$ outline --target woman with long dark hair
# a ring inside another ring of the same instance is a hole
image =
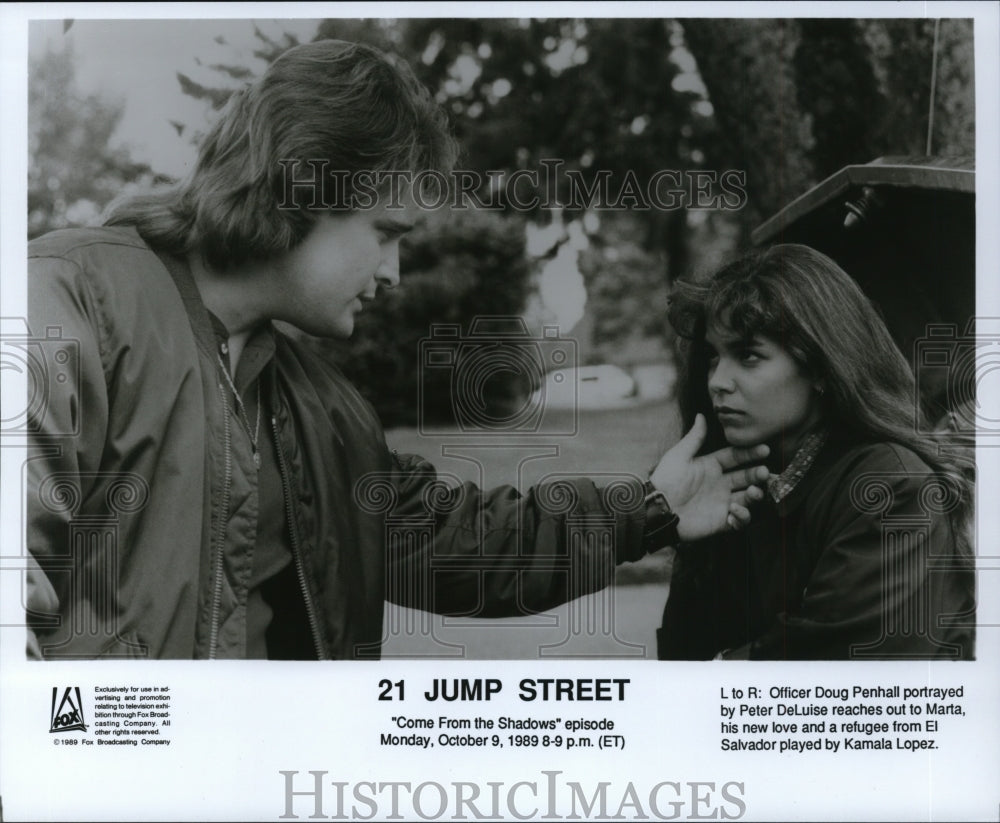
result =
[[[706,283],[679,282],[671,301],[670,320],[682,342],[681,409],[685,427],[704,414],[709,430],[703,449],[766,443],[770,448],[768,490],[748,528],[679,547],[659,641],[661,659],[753,658],[760,659],[973,658],[974,569],[968,540],[973,488],[941,440],[923,433],[913,373],[879,316],[855,282],[828,257],[803,245],[779,245],[727,265]]]

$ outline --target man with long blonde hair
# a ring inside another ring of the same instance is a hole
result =
[[[172,188],[116,204],[104,227],[53,232],[30,244],[30,322],[78,343],[78,367],[37,417],[34,459],[29,463],[28,548],[39,567],[31,573],[29,654],[36,657],[299,658],[378,657],[385,598],[443,613],[513,614],[541,610],[608,584],[607,568],[682,538],[692,538],[745,523],[766,469],[737,467],[763,458],[765,449],[726,449],[695,460],[705,421],[660,462],[645,488],[639,479],[610,496],[584,479],[572,483],[573,513],[596,512],[614,520],[614,546],[587,545],[574,549],[568,576],[550,558],[569,553],[564,512],[545,508],[545,490],[443,488],[428,462],[389,451],[376,413],[339,371],[272,325],[283,320],[312,335],[347,338],[358,313],[379,291],[399,283],[398,243],[416,219],[412,191],[391,183],[409,174],[450,171],[456,152],[442,113],[408,67],[365,45],[323,40],[286,51],[258,80],[234,96],[203,144],[190,177]],[[386,516],[433,527],[434,545],[386,546]],[[82,537],[81,524],[114,521],[116,540],[108,546]],[[365,501],[373,483],[393,501],[388,511]],[[387,586],[400,576],[414,585]]]

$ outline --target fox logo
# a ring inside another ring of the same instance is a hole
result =
[[[87,727],[84,721],[83,707],[79,687],[66,687],[61,700],[57,705],[58,687],[53,687],[52,692],[50,733],[78,730],[86,731]]]

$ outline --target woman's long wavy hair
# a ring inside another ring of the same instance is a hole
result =
[[[948,453],[940,449],[946,436],[932,437],[923,423],[913,372],[873,305],[855,282],[829,257],[807,246],[786,244],[749,254],[726,266],[705,282],[678,281],[670,299],[669,319],[680,340],[679,402],[686,430],[700,412],[710,424],[704,452],[725,446],[723,432],[715,418],[708,389],[709,351],[704,340],[707,328],[715,323],[749,341],[757,334],[768,337],[786,349],[812,381],[825,387],[820,397],[823,420],[830,429],[857,442],[894,442],[911,450],[947,481],[956,496],[955,514],[961,520],[971,501],[971,484]]]
[[[303,186],[290,187],[290,171],[296,181],[310,180],[316,170],[339,175],[337,185],[349,184],[356,172],[449,172],[456,158],[456,145],[449,133],[444,113],[402,60],[397,62],[372,47],[335,40],[322,40],[290,49],[280,56],[259,79],[231,97],[217,122],[200,145],[197,163],[191,174],[174,187],[111,204],[105,225],[134,225],[150,246],[180,256],[198,252],[215,269],[224,270],[251,259],[263,259],[290,250],[304,239],[322,210],[302,204],[323,205],[330,197],[316,198],[317,189]],[[337,203],[351,203],[352,190],[335,191]]]

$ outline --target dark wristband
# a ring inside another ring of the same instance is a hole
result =
[[[679,540],[677,527],[679,520],[678,515],[673,512],[664,494],[648,481],[644,485],[645,497],[645,525],[642,542],[642,547],[646,553],[655,552],[669,545],[676,545]]]

